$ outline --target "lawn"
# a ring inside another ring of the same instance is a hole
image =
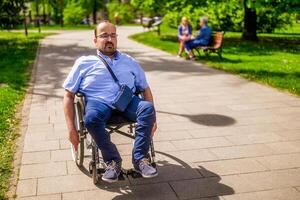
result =
[[[15,141],[18,136],[18,123],[19,119],[17,119],[15,114],[25,95],[27,84],[30,77],[30,70],[35,57],[39,39],[43,38],[45,34],[30,33],[27,39],[23,33],[4,32],[0,32],[0,86],[0,199],[8,198],[5,195],[9,187],[9,181],[12,171],[12,163],[16,145],[15,146]]]
[[[300,61],[299,57],[300,53],[300,24],[296,24],[295,26],[285,30],[278,30],[271,34],[259,34],[259,42],[249,42],[240,40],[242,33],[226,32],[223,47],[223,60],[219,61],[216,54],[211,54],[209,60],[206,60],[203,53],[199,58],[200,62],[204,62],[209,66],[236,74],[246,78],[252,80],[278,88],[300,96]],[[161,28],[162,33],[160,37],[154,32],[147,32],[138,34],[131,36],[132,39],[150,46],[166,51],[175,55],[178,50],[177,33],[177,29],[172,29],[163,25]]]

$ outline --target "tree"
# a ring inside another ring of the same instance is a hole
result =
[[[65,3],[65,1],[63,0],[49,0],[49,3],[53,9],[54,13],[53,16],[53,18],[56,24],[60,24],[63,28],[64,23],[63,18],[63,14]]]
[[[266,29],[267,32],[270,32],[274,30],[277,24],[273,24],[273,27],[270,27],[270,24],[264,23],[258,24],[258,17],[257,13],[258,11],[263,9],[264,8],[270,7],[270,15],[272,15],[274,19],[276,19],[275,23],[279,24],[282,23],[291,23],[291,21],[285,20],[281,20],[280,22],[280,18],[279,18],[282,13],[286,13],[290,14],[294,12],[299,12],[300,6],[300,2],[297,0],[247,0],[243,0],[244,12],[244,23],[242,39],[247,40],[257,41],[257,30],[264,27],[265,25],[269,25],[269,29]]]
[[[3,29],[7,29],[14,28],[14,26],[21,23],[22,21],[22,15],[21,13],[23,6],[24,8],[25,0],[3,0],[1,1],[0,2],[0,28]]]
[[[249,40],[256,41],[258,40],[257,33],[257,25],[256,20],[257,22],[257,16],[255,8],[252,6],[247,5],[247,0],[243,0],[244,10],[244,24],[242,38],[245,40]],[[253,0],[249,0],[251,1]]]

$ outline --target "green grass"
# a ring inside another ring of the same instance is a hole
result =
[[[223,60],[219,61],[216,54],[211,54],[208,61],[206,59],[203,53],[198,59],[212,67],[237,74],[248,79],[257,81],[289,92],[300,96],[300,61],[299,57],[300,53],[300,24],[296,24],[296,26],[285,31],[277,30],[272,34],[259,34],[259,42],[249,42],[241,40],[241,33],[227,32],[225,34],[225,39],[223,45]],[[161,30],[162,34],[159,38],[155,32],[150,32],[142,33],[131,36],[132,39],[145,44],[168,52],[174,54],[178,52],[177,29],[172,29],[162,26]]]
[[[0,75],[0,199],[5,199],[9,185],[9,181],[12,171],[12,163],[15,150],[15,141],[18,136],[18,129],[17,131],[18,120],[15,115],[18,107],[23,99],[25,94],[25,90],[30,76],[30,68],[35,57],[39,39],[43,38],[45,34],[30,33],[28,38],[25,37],[23,33],[0,32]]]

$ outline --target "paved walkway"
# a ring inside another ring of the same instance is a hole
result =
[[[233,200],[237,199],[290,200],[300,199],[300,100],[294,96],[209,68],[197,63],[176,58],[168,54],[131,41],[126,36],[142,30],[135,27],[119,27],[119,49],[130,54],[138,60],[145,70],[154,94],[159,126],[155,141],[160,175],[152,180],[138,179],[127,179],[114,184],[106,184],[102,182],[97,186],[93,185],[92,180],[86,172],[78,169],[71,159],[69,143],[67,139],[67,131],[64,119],[62,103],[63,90],[61,86],[75,59],[81,55],[95,54],[92,41],[92,31],[65,32],[44,39],[40,51],[36,79],[30,113],[16,195],[21,199],[49,199],[53,200],[86,199],[90,200],[150,199],[177,200],[175,199]],[[130,167],[131,140],[115,134],[113,140],[123,156],[125,167]]]

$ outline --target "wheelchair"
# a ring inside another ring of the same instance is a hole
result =
[[[72,157],[76,164],[79,168],[83,167],[83,164],[85,156],[85,149],[91,151],[91,161],[90,159],[88,170],[92,177],[93,182],[96,186],[100,180],[101,176],[105,171],[106,164],[103,159],[100,150],[91,136],[88,131],[84,124],[85,102],[84,95],[80,93],[76,93],[74,100],[74,121],[79,137],[79,143],[77,152],[76,153],[73,144],[71,149]],[[116,133],[135,140],[135,129],[136,123],[125,118],[120,115],[113,115],[107,123],[105,128],[108,135],[109,134]],[[124,174],[126,177],[131,176],[134,178],[142,177],[134,168],[126,170],[127,169],[122,168],[119,180],[124,180]],[[149,151],[147,157],[152,166],[156,169],[155,157],[155,153],[154,149],[153,140],[151,139]],[[128,132],[122,131],[120,129],[126,126],[128,127]]]

